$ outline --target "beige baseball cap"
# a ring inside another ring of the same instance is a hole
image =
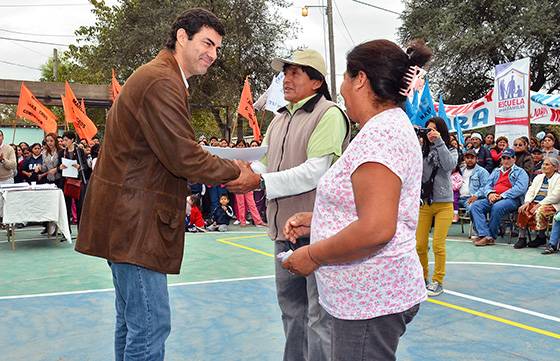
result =
[[[276,58],[271,61],[271,66],[274,70],[279,72],[283,71],[284,64],[288,64],[304,66],[308,66],[313,68],[321,73],[325,78],[327,75],[326,65],[322,55],[318,52],[314,50],[308,49],[301,50],[295,51],[289,59]]]

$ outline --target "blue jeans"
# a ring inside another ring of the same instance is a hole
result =
[[[508,199],[502,199],[492,205],[487,199],[481,199],[472,203],[470,211],[472,220],[478,232],[479,237],[484,237],[489,236],[495,239],[497,238],[500,223],[503,216],[516,210],[519,206],[518,200]],[[488,223],[486,220],[486,215],[489,211],[490,215],[490,219]]]
[[[560,239],[560,222],[554,221],[553,224],[551,234],[550,233],[549,245],[553,247],[557,247],[559,243]]]
[[[471,209],[472,204],[467,204],[467,200],[471,197],[469,196],[462,196],[464,197],[459,197],[458,204],[459,208],[464,208],[468,214],[470,211],[470,207]]]
[[[132,264],[109,262],[112,272],[116,298],[115,302],[116,312],[115,343],[115,361],[164,361],[165,342],[170,332],[170,310],[166,275]]]

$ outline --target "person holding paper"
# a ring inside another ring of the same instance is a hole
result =
[[[64,146],[63,150],[59,152],[58,159],[59,162],[58,167],[61,172],[63,180],[62,184],[67,212],[70,232],[71,232],[72,206],[73,200],[76,204],[76,218],[78,229],[80,224],[82,205],[86,189],[86,179],[83,171],[88,168],[85,156],[83,152],[76,144],[76,134],[70,130],[63,133],[62,142]],[[75,171],[70,171],[69,167],[75,168]]]
[[[218,184],[249,176],[248,171],[240,168],[232,161],[220,159],[203,150],[195,137],[189,103],[189,79],[193,76],[205,74],[217,58],[224,33],[224,26],[214,14],[204,9],[189,9],[179,15],[171,26],[165,47],[153,60],[137,69],[127,80],[108,114],[104,139],[95,169],[88,186],[76,248],[78,252],[106,259],[112,272],[116,299],[115,360],[164,360],[165,342],[171,330],[170,308],[167,286],[167,274],[179,274],[182,262],[184,246],[184,223],[188,182]]]
[[[312,210],[315,199],[315,189],[320,178],[342,153],[350,138],[350,123],[344,113],[331,99],[325,77],[327,73],[324,59],[317,51],[309,49],[295,52],[290,59],[273,59],[272,69],[284,72],[283,88],[287,105],[280,109],[268,128],[263,144],[269,146],[265,158],[253,164],[254,173],[245,182],[235,181],[225,185],[234,193],[244,193],[259,188],[266,187],[269,235],[275,242],[275,255],[309,244],[309,237],[303,237],[295,244],[288,242],[282,231],[283,225],[292,214]],[[318,304],[316,281],[314,275],[305,276],[295,276],[281,267],[280,261],[276,260],[276,281],[278,302],[281,310],[286,340],[284,351],[284,360],[330,360],[331,328],[331,318]]]

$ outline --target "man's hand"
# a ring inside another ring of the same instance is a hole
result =
[[[249,164],[249,163],[241,161],[236,160],[235,163],[240,168],[241,172],[238,178],[225,184],[226,188],[231,192],[239,194],[243,194],[258,188],[260,185],[260,175],[253,172]]]
[[[291,242],[295,244],[299,237],[307,236],[310,234],[310,230],[312,217],[312,212],[301,212],[295,214],[289,218],[286,222],[284,226],[283,232],[285,237]]]
[[[282,267],[290,271],[295,274],[302,276],[306,276],[310,274],[317,269],[319,265],[311,259],[309,252],[309,246],[303,246],[294,251],[292,255],[284,262],[282,263]]]
[[[472,195],[467,201],[467,205],[468,203],[469,205],[475,202],[478,198],[476,195]]]
[[[494,203],[501,199],[501,196],[495,193],[492,193],[488,195],[488,198],[489,202],[493,204]]]

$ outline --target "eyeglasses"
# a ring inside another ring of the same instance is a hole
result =
[[[504,156],[502,156],[501,159],[506,160],[512,159],[512,157]]]
[[[514,143],[514,146],[522,146],[525,144],[521,143]]]

